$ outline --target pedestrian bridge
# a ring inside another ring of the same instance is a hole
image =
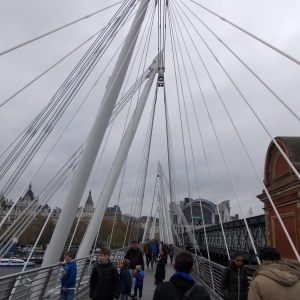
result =
[[[29,271],[1,277],[0,280],[0,299],[7,300],[15,300],[45,299],[52,300],[59,299],[60,285],[60,279],[62,275],[62,269],[58,264],[43,268],[37,268]],[[222,295],[220,289],[221,278],[224,267],[194,254],[194,262],[195,270],[192,275],[198,283],[206,287],[210,294],[212,299],[222,299]],[[77,274],[77,279],[76,290],[74,299],[89,299],[89,278],[94,264],[98,256],[94,255],[92,256],[76,260],[78,269]],[[143,295],[144,300],[151,300],[155,289],[154,282],[155,264],[153,268],[145,270],[145,277]],[[115,263],[122,259],[129,247],[111,251],[111,260]],[[169,260],[166,266],[166,281],[175,273]],[[176,247],[175,252],[175,256],[180,249]]]

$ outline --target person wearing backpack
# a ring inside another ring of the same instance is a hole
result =
[[[130,263],[129,267],[129,271],[132,279],[131,296],[134,297],[134,281],[132,277],[137,265],[140,265],[142,269],[143,272],[144,270],[144,262],[142,250],[137,247],[137,243],[136,241],[132,241],[131,243],[131,247],[127,252],[124,257],[124,259],[129,259]]]
[[[196,284],[194,280],[190,274],[194,269],[193,265],[194,261],[192,254],[186,250],[180,250],[176,256],[174,266],[175,272],[173,276],[171,276],[170,280],[162,283],[156,287],[152,300],[211,300],[210,296],[206,289],[202,286]]]

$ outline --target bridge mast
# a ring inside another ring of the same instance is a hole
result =
[[[146,13],[149,0],[142,0],[130,30],[121,51],[107,86],[99,113],[95,122],[90,132],[86,146],[74,177],[63,207],[61,214],[50,242],[47,248],[42,266],[43,267],[57,263],[59,259],[79,205],[89,177],[96,158],[114,107],[123,83],[139,32]]]
[[[88,256],[98,230],[103,218],[105,210],[107,207],[114,189],[116,183],[126,158],[141,118],[145,104],[147,99],[155,77],[158,70],[158,56],[154,60],[150,68],[149,75],[149,79],[146,84],[141,95],[140,99],[129,123],[126,131],[122,140],[104,187],[101,194],[96,207],[92,218],[79,248],[76,258],[81,258]]]
[[[169,207],[165,192],[164,187],[163,180],[164,174],[160,162],[158,162],[158,169],[157,173],[159,174],[161,185],[162,195],[163,207],[166,219],[167,234],[166,236],[168,240],[166,242],[168,243],[172,243],[173,245],[173,238],[170,219],[170,214]]]

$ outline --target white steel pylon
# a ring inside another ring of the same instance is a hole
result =
[[[167,231],[165,236],[167,239],[167,241],[166,242],[170,244],[171,242],[173,245],[173,238],[171,226],[170,215],[168,202],[166,196],[164,189],[163,178],[164,174],[160,162],[158,162],[158,166],[157,173],[159,176],[161,185],[162,197],[162,201],[163,205],[162,206],[164,210],[164,212],[166,223],[166,227]]]
[[[80,246],[76,258],[80,258],[84,257],[88,255],[93,243],[97,233],[100,224],[101,224],[104,214],[109,202],[119,176],[126,158],[137,129],[151,88],[155,77],[158,70],[158,60],[159,54],[153,61],[153,62],[149,68],[149,78],[144,88],[139,100],[136,108],[132,116],[120,145],[120,146],[103,189],[88,227]]]
[[[42,266],[43,267],[57,263],[59,259],[76,213],[97,155],[113,110],[122,86],[140,29],[146,13],[146,8],[150,0],[142,0],[127,37],[125,41],[107,86],[99,112],[94,124],[90,132],[86,146],[71,185],[54,232],[45,254]]]

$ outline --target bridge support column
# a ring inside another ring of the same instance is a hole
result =
[[[137,129],[147,99],[156,74],[158,70],[158,57],[156,57],[153,62],[149,69],[149,79],[146,84],[144,88],[139,101],[131,119],[129,123],[126,131],[123,138],[111,169],[101,194],[97,204],[92,218],[79,248],[76,258],[82,258],[88,255],[93,243],[97,233],[100,224],[101,224],[104,214],[109,202],[118,178],[126,158]]]
[[[168,202],[165,194],[163,182],[163,178],[162,177],[164,176],[162,168],[160,162],[158,164],[158,173],[160,177],[162,192],[162,197],[164,212],[166,220],[166,224],[167,232],[166,237],[169,239],[165,242],[169,243],[172,243],[173,245],[173,238],[171,226],[170,215]]]
[[[125,41],[114,69],[107,86],[107,89],[104,95],[102,104],[98,115],[89,135],[82,157],[75,174],[61,213],[51,240],[44,257],[42,267],[57,263],[63,250],[64,245],[70,230],[89,177],[96,158],[113,110],[123,83],[127,70],[134,48],[140,28],[144,18],[149,0],[141,0],[139,8],[135,17],[129,33]]]

